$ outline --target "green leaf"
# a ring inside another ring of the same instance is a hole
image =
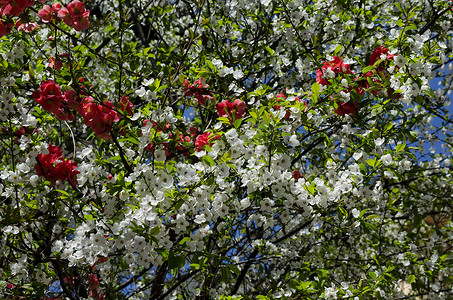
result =
[[[334,51],[334,55],[338,54],[341,50],[342,49],[342,45],[337,45]]]
[[[149,231],[149,235],[156,235],[160,232],[161,228],[162,227],[158,226],[153,228]]]
[[[273,57],[275,55],[275,51],[269,47],[267,45],[265,48]]]
[[[341,213],[344,217],[346,219],[348,219],[348,213],[343,207],[339,206],[338,208]]]
[[[319,95],[320,87],[319,83],[316,82],[312,84],[312,96],[311,94],[313,104],[315,104],[317,101]]]
[[[175,254],[173,251],[170,251],[168,257],[168,268],[171,269],[178,269],[184,266],[185,260],[184,256]]]
[[[240,127],[243,120],[244,119],[240,118],[236,120],[235,119],[234,126],[237,130],[239,127]]]
[[[370,209],[365,209],[361,211],[359,217],[360,218],[364,217],[362,216]]]
[[[68,197],[70,196],[69,193],[68,193],[65,191],[57,189],[56,191],[57,191],[64,195]]]
[[[413,143],[417,141],[417,138],[414,131],[410,131],[407,135],[407,137],[411,143]]]
[[[381,218],[377,215],[373,214],[369,215],[364,219],[376,219]]]
[[[216,164],[215,163],[212,157],[208,155],[205,155],[202,159],[202,161],[209,165],[211,167],[212,167]]]
[[[369,159],[366,161],[369,166],[374,167],[376,163],[376,159]]]
[[[396,151],[399,152],[403,152],[404,148],[405,150],[406,145],[405,141],[404,143],[399,143],[396,147]]]
[[[415,281],[416,278],[415,275],[412,274],[408,276],[408,283],[411,284]]]
[[[241,273],[237,266],[230,264],[228,266],[230,269],[232,271],[238,275],[242,274]]]
[[[179,77],[179,81],[182,85],[184,82],[185,78],[183,74],[182,73]]]
[[[372,70],[376,69],[375,68],[374,66],[368,66],[366,67],[362,70],[363,75],[364,74],[365,74]]]

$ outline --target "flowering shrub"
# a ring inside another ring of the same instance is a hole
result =
[[[321,1],[288,0],[278,1],[160,1],[56,1],[0,0],[0,154],[0,299],[410,299],[451,299],[453,294],[452,225],[452,119],[450,109],[453,51],[451,1]]]

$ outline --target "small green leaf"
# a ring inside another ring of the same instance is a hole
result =
[[[362,70],[363,75],[364,74],[365,74],[372,70],[376,69],[375,68],[374,66],[368,66],[366,67]]]
[[[275,51],[269,47],[267,45],[265,48],[273,57],[275,55]]]
[[[348,219],[348,213],[343,207],[339,206],[338,208],[343,216],[344,216],[345,219]]]
[[[406,145],[405,141],[404,143],[399,143],[396,147],[396,151],[399,152],[403,152],[404,148],[405,150]]]
[[[377,215],[373,214],[372,215],[368,215],[365,219],[376,219],[381,218]]]
[[[411,274],[412,275],[409,275],[408,279],[408,283],[411,284],[415,281],[416,278],[415,275]]]
[[[312,84],[312,99],[314,105],[316,103],[319,96],[320,87],[319,83],[316,82]]]
[[[365,162],[367,162],[369,166],[374,167],[376,163],[376,159],[369,159]]]
[[[215,163],[212,157],[208,155],[205,155],[202,159],[202,161],[209,165],[211,167],[213,167]]]
[[[237,130],[239,127],[240,127],[243,120],[244,119],[240,118],[236,120],[235,119],[234,126]]]

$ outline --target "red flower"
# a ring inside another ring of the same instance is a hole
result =
[[[86,11],[84,4],[78,0],[75,0],[73,1],[67,5],[67,8],[72,18],[75,18],[83,15]]]
[[[77,0],[75,0],[67,5],[67,8],[63,7],[60,8],[56,7],[58,10],[58,14],[57,12],[58,17],[62,19],[68,26],[72,26],[75,30],[80,31],[89,28],[90,22],[89,24],[89,19],[90,11],[85,9],[85,7],[83,3]]]
[[[9,34],[14,25],[11,23],[3,23],[0,19],[0,38],[4,36]]]
[[[62,159],[62,152],[61,148],[50,144],[48,147],[49,154],[38,154],[37,159],[37,163],[35,166],[35,170],[38,176],[43,176],[54,186],[57,180],[68,180],[74,188],[77,182],[77,174],[80,172],[76,170],[77,164],[67,159]],[[57,160],[62,160],[57,163],[56,164]]]
[[[333,60],[329,62],[327,61],[324,62],[322,68],[321,66],[321,70],[316,70],[316,81],[321,85],[326,85],[329,83],[326,79],[326,73],[330,71],[330,70],[335,74],[339,74],[343,73],[346,74],[350,74],[354,73],[350,70],[350,65],[344,63],[340,57],[334,56]]]
[[[188,81],[184,79],[183,87],[183,91],[185,96],[195,96],[198,105],[205,105],[207,100],[213,100],[213,97],[211,92],[206,89],[209,88],[209,85],[203,85],[202,80],[203,82],[203,78],[199,78],[199,79],[195,81],[193,85],[190,85]]]
[[[36,29],[40,27],[37,23],[28,22],[24,23],[23,24],[21,19],[19,19],[16,23],[17,30],[20,31],[24,31],[28,33],[29,33]]]
[[[386,59],[393,59],[395,55],[387,54],[389,50],[389,49],[384,46],[381,46],[375,49],[374,50],[370,57],[370,65],[374,65],[375,62],[380,59],[383,54],[386,55]]]
[[[100,138],[107,140],[111,139],[110,131],[111,131],[113,123],[119,121],[119,117],[118,113],[114,109],[114,107],[112,103],[108,101],[104,101],[103,105],[99,105],[93,102],[87,102],[83,105],[82,110],[82,116],[84,117],[85,125],[90,126],[95,134]],[[92,99],[91,97],[87,97],[83,100],[88,101],[87,98]]]
[[[51,21],[53,17],[53,11],[52,7],[48,5],[44,5],[44,6],[40,11],[39,9],[38,15],[44,23],[47,23]]]
[[[68,26],[72,26],[73,23],[72,18],[67,8],[65,7],[61,7],[59,11],[58,9],[57,16],[65,22]]]
[[[221,117],[226,117],[230,116],[233,109],[233,105],[230,101],[226,100],[222,100],[224,101],[218,103],[216,107],[218,115]]]
[[[342,116],[349,114],[353,114],[359,111],[359,108],[357,107],[357,103],[341,103],[337,102],[338,106],[338,108],[333,111],[337,114],[337,115]]]
[[[53,67],[55,70],[59,70],[63,67],[63,63],[61,59],[59,58],[51,57],[49,61],[49,67]]]
[[[216,107],[218,115],[221,117],[226,117],[230,119],[230,121],[234,122],[234,120],[242,118],[242,117],[245,112],[246,106],[244,102],[239,99],[237,99],[232,103],[227,100],[223,100],[222,102],[218,103]]]
[[[276,101],[279,102],[281,98],[282,99],[287,99],[282,90],[277,96],[276,94]],[[291,115],[291,113],[289,109],[286,109],[286,113],[285,114],[284,119],[288,119]],[[305,100],[302,100],[302,104],[303,103],[305,107],[305,112],[307,109],[307,104]],[[277,110],[279,110],[281,106],[279,105],[274,105],[274,108]],[[295,101],[298,102],[301,100],[297,97],[295,97]]]
[[[85,29],[88,29],[90,25],[89,20],[89,16],[90,12],[89,11],[85,11],[83,14],[83,15],[73,18],[73,28],[78,31],[81,31]]]
[[[125,114],[130,115],[128,116],[132,115],[132,110],[133,104],[129,101],[129,97],[125,95],[126,96],[121,97],[120,104],[120,111],[121,111]]]
[[[42,81],[40,88],[32,94],[34,100],[38,103],[47,111],[55,114],[58,110],[60,108],[63,97],[62,93],[59,86],[52,80]]]
[[[0,0],[0,15],[2,14],[4,15],[13,17],[17,16],[23,12],[26,8],[31,6],[35,2],[32,0]]]
[[[292,173],[292,175],[295,180],[296,181],[297,181],[302,177],[304,177],[300,174],[302,173],[298,170],[293,170]]]
[[[211,132],[205,132],[202,134],[197,136],[195,140],[195,143],[196,151],[199,151],[197,152],[204,150],[204,146],[206,145],[211,146],[213,142],[213,140],[218,139],[220,136],[212,134]]]
[[[55,13],[59,13],[57,12],[62,8],[61,4],[57,3],[55,3],[52,5],[52,9]]]

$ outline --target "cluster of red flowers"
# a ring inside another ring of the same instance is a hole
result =
[[[217,108],[217,112],[220,117],[227,117],[232,123],[236,120],[242,118],[245,112],[246,106],[246,104],[242,101],[239,99],[237,99],[233,101],[235,102],[231,102],[227,100],[223,100],[223,101],[218,103],[216,107]]]
[[[186,78],[183,84],[183,91],[185,96],[195,96],[198,105],[205,105],[207,100],[212,100],[213,98],[212,93],[206,89],[210,88],[208,84],[203,85],[203,78],[199,78],[199,79],[195,81],[193,85],[189,84],[189,83]]]
[[[325,61],[320,69],[316,70],[316,80],[320,85],[325,86],[329,84],[329,79],[333,78],[339,75],[344,78],[343,74],[354,74],[350,69],[349,65],[344,63],[341,58],[334,56],[333,61]],[[390,49],[381,46],[376,48],[370,56],[370,60],[369,65],[371,66],[376,64],[381,59],[385,62],[379,63],[376,68],[377,73],[384,74],[388,65],[389,60],[393,60],[394,55],[388,53]],[[353,79],[358,83],[358,87],[354,88],[359,95],[363,95],[367,91],[375,95],[379,94],[381,88],[377,87],[371,88],[368,79],[375,76],[375,71],[369,71],[361,77],[355,78]],[[335,109],[335,114],[343,116],[346,114],[353,114],[359,111],[358,102],[348,102],[336,101],[338,108]],[[373,78],[372,81],[379,84],[382,83],[378,78]],[[393,90],[389,88],[384,90],[387,94],[391,94]]]
[[[60,87],[52,80],[47,80],[42,82],[40,88],[34,92],[33,92],[32,96],[37,103],[38,103],[47,111],[54,114],[59,120],[70,121],[74,119],[74,115],[70,111],[67,102],[66,98],[61,91]]]
[[[89,285],[90,289],[89,293],[90,297],[96,300],[101,300],[105,299],[106,295],[102,293],[99,292],[99,280],[96,274],[92,273],[90,274],[89,275]]]
[[[112,139],[110,132],[112,128],[113,123],[120,120],[119,114],[113,109],[115,108],[112,102],[106,101],[102,104],[96,104],[91,97],[86,97],[84,100],[88,98],[89,102],[85,101],[86,102],[83,106],[82,111],[82,115],[84,119],[85,125],[89,126],[93,131],[97,137],[107,140]]]
[[[18,16],[24,12],[27,7],[33,6],[34,1],[30,0],[0,0],[0,17],[4,16],[9,17],[14,17]],[[9,34],[14,26],[14,21],[9,21],[5,22],[0,19],[0,38],[4,36]],[[27,32],[31,31],[35,28],[39,27],[36,23],[24,22],[19,19],[16,23],[17,30],[23,30]]]
[[[326,60],[320,70],[316,70],[316,80],[319,84],[324,86],[328,85],[328,79],[332,77],[336,77],[337,75],[348,74],[354,74],[351,70],[349,65],[344,63],[340,57],[334,56],[333,60],[329,62]],[[338,108],[336,108],[334,112],[338,115],[344,116],[346,114],[352,114],[358,112],[359,109],[356,102],[351,102],[353,103],[347,102],[337,101]],[[363,91],[359,91],[359,93],[363,93]]]
[[[58,18],[64,21],[68,26],[72,26],[75,30],[80,31],[89,28],[89,19],[90,11],[86,9],[83,3],[78,0],[74,0],[66,6],[68,7],[62,7],[62,5],[58,3],[53,4],[52,6],[46,5],[38,12],[38,15],[44,23],[50,22],[53,18],[53,15],[56,14]]]
[[[192,147],[195,146],[195,151],[199,152],[204,150],[204,145],[211,146],[216,139],[220,138],[220,136],[209,132],[205,132],[199,135],[199,131],[194,127],[190,127],[189,130],[190,136],[186,135],[186,136],[179,132],[175,134],[171,132],[167,135],[173,140],[170,142],[161,143],[165,152],[167,159],[177,154],[182,154],[185,156],[189,156],[190,154],[188,147]],[[167,133],[171,127],[169,123],[164,126],[159,126],[157,131]],[[145,149],[152,152],[155,150],[155,145],[152,141]],[[148,119],[144,121],[143,126],[145,126],[150,120]],[[153,121],[153,127],[157,127],[159,125]]]
[[[383,76],[387,73],[386,69],[388,68],[390,60],[393,60],[395,55],[389,54],[388,55],[389,49],[384,47],[385,46],[380,46],[374,50],[370,57],[369,65],[374,65],[379,59],[383,59],[383,61],[377,65],[375,70]],[[365,73],[363,78],[359,80],[361,86],[372,94],[377,95],[382,91],[377,85],[382,84],[382,81],[376,78],[374,78],[371,80],[377,84],[373,89],[368,82],[367,77],[374,77],[375,75],[373,71],[368,71],[370,72]],[[393,89],[387,87],[386,91],[387,95],[393,94]]]
[[[210,132],[205,132],[202,134],[197,136],[195,140],[195,143],[196,151],[199,151],[197,152],[204,150],[204,147],[205,145],[212,146],[213,142],[217,139],[221,137],[220,136],[212,133]]]
[[[34,4],[34,0],[0,0],[0,15],[3,15],[13,17],[17,16],[24,12],[27,7],[29,7]]]
[[[71,108],[83,116],[85,125],[91,127],[94,133],[100,138],[107,140],[112,138],[110,133],[113,123],[120,121],[120,115],[116,112],[115,107],[112,102],[106,101],[102,104],[95,104],[93,97],[87,96],[81,100],[78,95],[73,89],[69,89],[63,94],[59,86],[52,80],[42,81],[40,88],[32,94],[33,98],[47,111],[54,114],[60,120],[73,120],[75,115],[71,113]],[[123,96],[119,104],[119,110],[125,114],[132,115],[132,104],[127,96]]]
[[[161,132],[168,133],[168,135],[172,140],[170,143],[166,142],[161,144],[164,150],[167,157],[171,157],[172,155],[180,153],[186,156],[190,155],[190,151],[184,146],[184,143],[193,143],[192,139],[196,134],[197,130],[192,127],[189,130],[191,136],[185,136],[179,132],[178,133],[170,132],[171,125],[169,123],[165,123],[164,126],[159,126],[156,122],[152,122],[153,126],[151,127],[157,127],[157,132]],[[155,149],[155,145],[152,141],[145,149],[153,153]],[[144,127],[151,120],[145,119],[143,125]]]
[[[43,176],[54,186],[57,180],[62,180],[60,181],[68,180],[73,187],[75,187],[77,180],[77,174],[80,172],[76,170],[77,164],[68,159],[63,159],[62,151],[61,148],[54,145],[49,145],[48,148],[49,154],[38,154],[37,159],[37,163],[35,166],[35,170],[38,176]]]

